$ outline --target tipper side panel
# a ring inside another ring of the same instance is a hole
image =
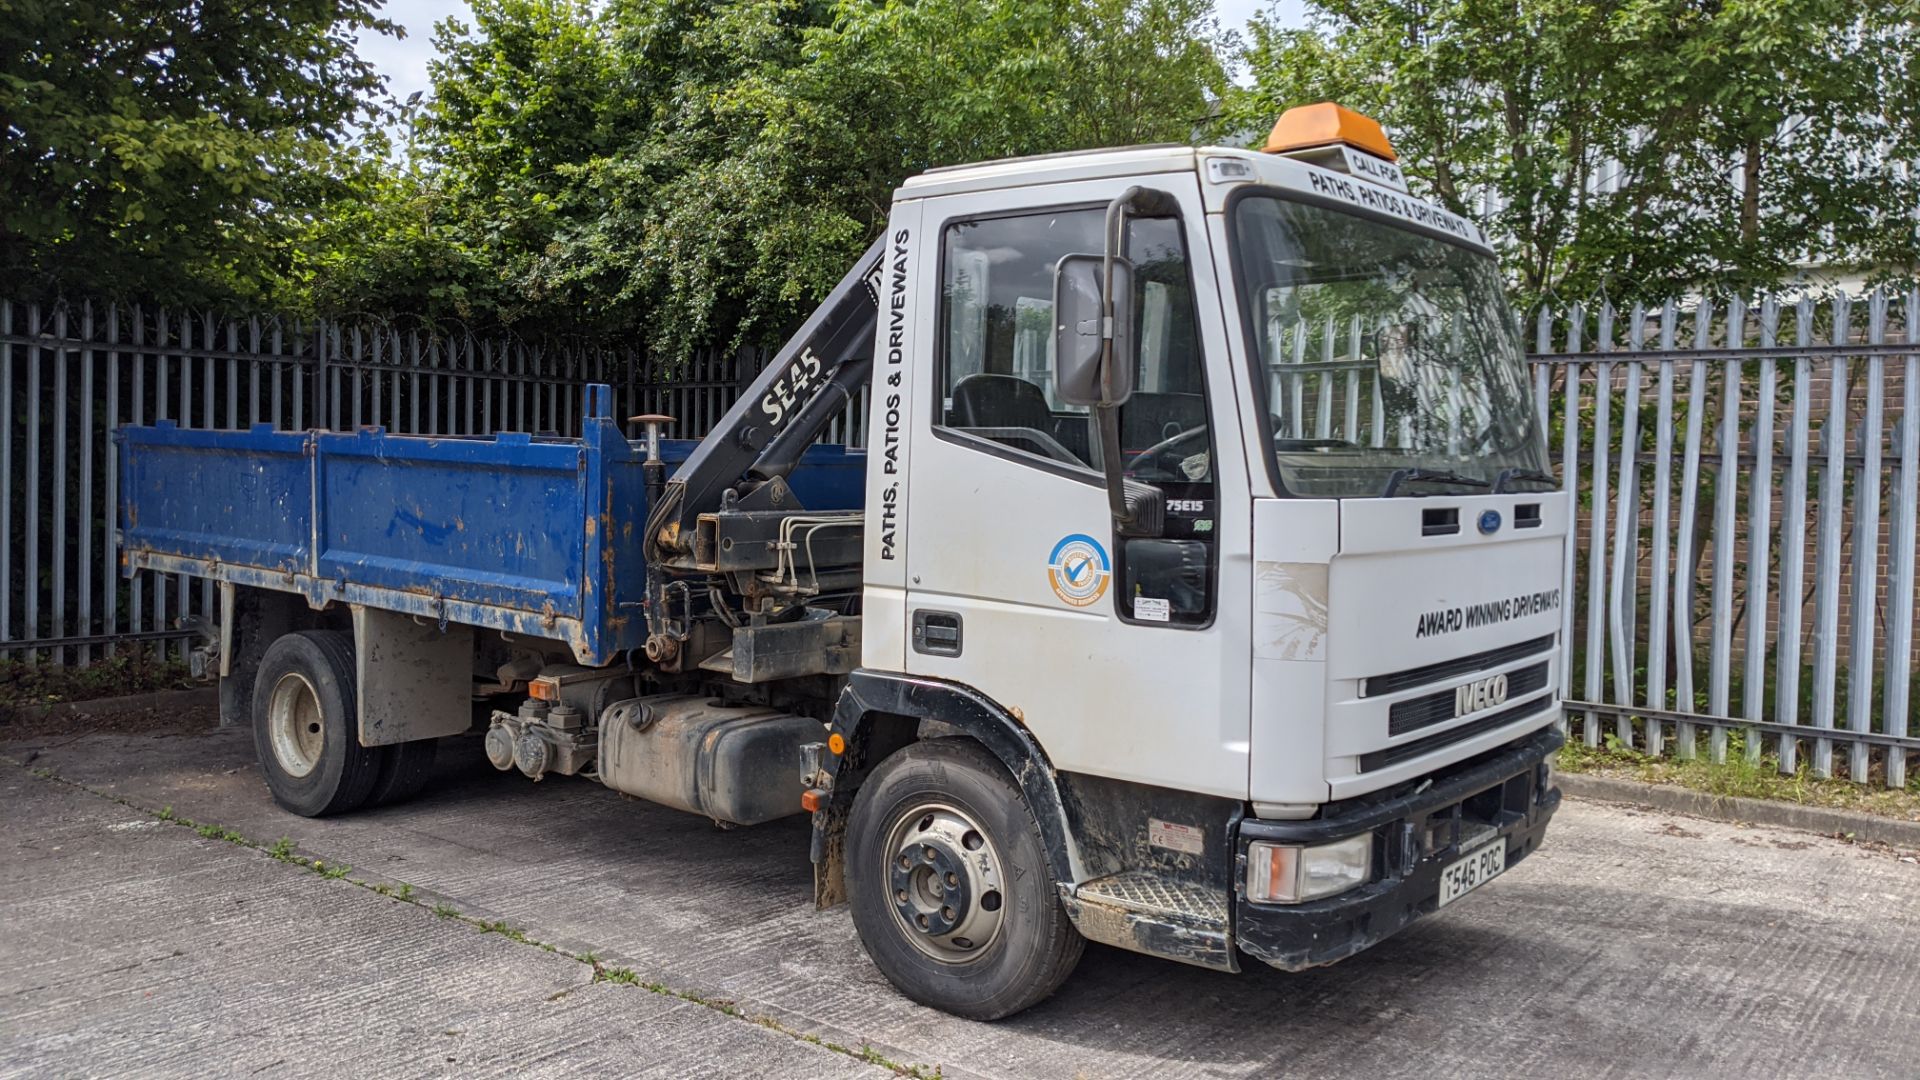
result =
[[[165,419],[150,427],[126,427],[119,432],[123,568],[133,569],[138,556],[151,552],[214,566],[240,565],[289,576],[307,571],[311,564],[312,474],[308,457],[311,436],[304,432],[280,432],[265,424],[244,432],[180,429]]]
[[[276,431],[263,424],[246,431],[191,431],[167,422],[120,430],[123,572],[152,569],[301,594],[315,605],[343,602],[566,642],[583,664],[603,664],[644,643],[645,564],[638,535],[648,511],[640,447],[627,441],[610,415],[611,392],[601,385],[589,388],[582,438],[532,437],[519,432],[482,437],[396,436],[376,427],[349,433]],[[857,508],[863,495],[865,453],[836,446],[809,448],[792,480],[795,491],[812,510]],[[696,443],[672,441],[662,447],[670,467],[684,461]]]

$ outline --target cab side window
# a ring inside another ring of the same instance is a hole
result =
[[[1064,255],[1102,251],[1103,209],[1093,207],[950,222],[943,233],[937,417],[942,431],[1049,471],[1086,475],[1099,470],[1099,441],[1090,409],[1061,402],[1054,386],[1053,269]],[[1211,441],[1191,276],[1180,221],[1148,218],[1128,225],[1127,256],[1135,265],[1135,341],[1140,345],[1134,393],[1118,414],[1126,476],[1161,488],[1169,505],[1166,537],[1125,543],[1120,551],[1121,613],[1139,621],[1196,624],[1210,619],[1216,501]]]
[[[958,222],[948,225],[944,238],[941,319],[943,354],[941,416],[947,428],[1061,465],[1091,469],[1093,462],[1087,408],[1061,403],[1053,388],[1053,268],[1063,255],[1100,250],[1100,212],[1081,210]]]

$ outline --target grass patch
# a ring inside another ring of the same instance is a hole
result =
[[[1725,762],[1715,764],[1703,754],[1689,760],[1668,756],[1652,757],[1623,744],[1613,732],[1606,733],[1602,747],[1588,748],[1574,732],[1556,759],[1556,768],[1566,772],[1679,786],[1717,796],[1762,799],[1868,814],[1904,820],[1920,820],[1920,774],[1911,779],[1904,789],[1887,789],[1883,783],[1864,783],[1814,776],[1804,759],[1794,773],[1781,773],[1777,756],[1765,753],[1757,762],[1747,759],[1740,732],[1730,732]]]

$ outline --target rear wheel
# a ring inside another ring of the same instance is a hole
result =
[[[380,773],[382,752],[359,744],[354,657],[350,639],[335,631],[300,631],[277,638],[262,657],[251,702],[257,756],[276,803],[295,814],[312,817],[352,810],[366,801]]]
[[[366,806],[380,806],[406,801],[419,793],[430,777],[437,754],[438,740],[425,739],[380,747],[381,761],[378,775],[370,791]]]
[[[914,1001],[971,1019],[992,1020],[1023,1010],[1050,995],[1075,968],[1085,945],[1056,897],[1038,828],[1022,796],[998,760],[970,739],[943,739],[912,744],[883,761],[858,792],[849,823],[846,874],[854,923],[871,958],[892,983]]]

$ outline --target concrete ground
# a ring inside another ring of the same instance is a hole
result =
[[[1920,868],[1911,854],[1797,834],[1569,800],[1539,853],[1463,902],[1339,966],[1293,976],[1262,968],[1227,976],[1094,946],[1062,992],[1026,1014],[988,1026],[909,1004],[867,962],[844,910],[814,911],[803,820],[731,832],[564,777],[536,784],[490,770],[473,742],[450,742],[436,785],[409,805],[316,822],[283,813],[266,796],[245,731],[174,737],[98,735],[8,743],[0,788],[0,1075],[620,1073],[665,1076],[880,1076],[893,1071],[950,1077],[1533,1076],[1920,1076]],[[337,879],[262,851],[286,836],[298,857],[352,867]],[[210,838],[154,814],[163,809],[260,846]]]

